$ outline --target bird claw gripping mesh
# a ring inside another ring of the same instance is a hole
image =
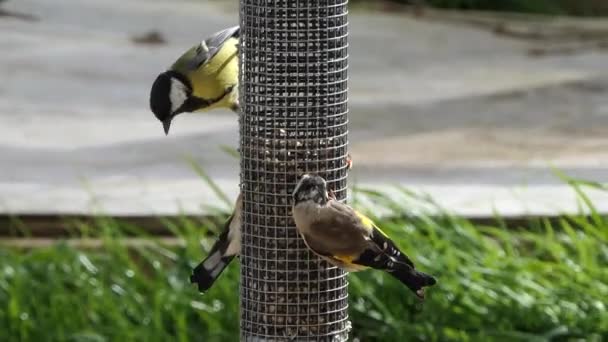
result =
[[[345,272],[326,263],[310,252],[298,236],[291,213],[292,200],[291,193],[303,173],[317,173],[327,180],[329,186],[338,200],[346,200],[348,163],[347,96],[347,0],[240,0],[241,37],[239,51],[241,76],[239,98],[242,109],[239,120],[240,126],[241,180],[243,196],[243,224],[241,270],[241,339],[245,341],[347,341],[350,325],[347,312],[348,302],[347,280]]]

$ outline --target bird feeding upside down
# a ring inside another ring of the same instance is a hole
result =
[[[179,57],[168,70],[158,75],[152,86],[150,94],[150,107],[156,118],[162,122],[165,134],[168,134],[172,120],[181,113],[206,111],[217,108],[227,108],[239,112],[238,95],[238,45],[240,33],[239,25],[216,33],[192,47]]]
[[[242,193],[239,192],[232,214],[225,223],[223,230],[218,239],[213,246],[208,256],[194,268],[193,273],[190,278],[190,282],[198,285],[199,292],[205,292],[211,287],[235,256],[239,256],[241,251],[242,213]],[[346,158],[347,171],[352,167],[352,161],[349,153]],[[335,194],[329,189],[329,197],[336,200]]]
[[[191,283],[197,284],[200,292],[205,292],[211,287],[223,271],[236,256],[240,255],[241,250],[242,200],[242,194],[239,193],[232,214],[224,225],[223,231],[218,239],[213,246],[208,256],[194,268],[193,273],[190,278]]]
[[[436,278],[416,270],[414,264],[372,220],[347,205],[340,202],[328,193],[326,182],[322,177],[315,175],[304,175],[300,180],[293,193],[294,204],[292,210],[297,229],[308,248],[316,254],[330,263],[347,271],[358,271],[370,268],[386,271],[405,285],[420,298],[424,299],[424,287],[431,286],[436,283]]]

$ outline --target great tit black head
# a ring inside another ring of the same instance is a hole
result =
[[[158,75],[152,86],[150,94],[150,107],[155,116],[162,122],[165,133],[168,133],[173,118],[181,113],[206,111],[215,108],[229,108],[238,113],[239,112],[237,87],[238,83],[238,52],[237,48],[240,30],[238,25],[218,32],[191,47],[185,52],[164,72]]]
[[[207,100],[192,95],[192,85],[189,79],[178,72],[171,70],[162,73],[157,77],[152,86],[150,96],[150,108],[158,120],[162,122],[165,134],[168,134],[170,128],[171,122],[175,116],[185,112],[193,112],[206,107],[219,100],[228,93],[232,91],[233,87],[228,88],[228,90],[217,99]]]
[[[191,89],[190,82],[179,73],[170,70],[162,73],[157,77],[152,86],[150,96],[150,108],[158,120],[162,122],[165,133],[168,134],[171,122],[174,117],[180,113],[185,111],[183,107],[187,103],[191,93]]]
[[[319,204],[325,204],[329,200],[329,196],[327,190],[327,185],[325,180],[321,177],[317,175],[312,175],[306,174],[302,176],[293,193],[294,203],[295,204],[306,201],[311,200]]]

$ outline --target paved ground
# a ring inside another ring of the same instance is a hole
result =
[[[448,208],[466,215],[488,215],[495,209],[504,214],[545,213],[577,209],[570,190],[551,174],[550,166],[561,168],[575,175],[608,182],[608,50],[597,48],[531,57],[529,50],[538,47],[538,42],[498,36],[489,31],[465,25],[393,15],[355,13],[351,14],[350,69],[351,148],[356,167],[350,179],[359,184],[387,185],[398,183],[429,193]],[[7,10],[38,16],[37,22],[0,16],[0,75],[0,118],[0,213],[82,213],[101,211],[112,214],[200,213],[203,206],[216,202],[213,195],[183,159],[187,156],[195,157],[220,185],[233,195],[238,181],[237,161],[220,150],[222,145],[237,146],[236,118],[227,112],[205,115],[181,116],[172,127],[172,134],[167,138],[148,109],[148,90],[157,73],[165,68],[181,51],[209,33],[238,22],[237,12],[222,2],[146,0],[73,1],[13,0],[2,5]],[[158,45],[134,44],[131,37],[157,29],[169,43]],[[608,211],[608,195],[591,193],[600,207]]]

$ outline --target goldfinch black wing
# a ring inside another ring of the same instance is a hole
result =
[[[320,209],[319,220],[305,240],[311,249],[318,249],[317,253],[328,257],[330,262],[336,260],[336,265],[351,270],[358,270],[368,267],[385,271],[398,279],[420,297],[424,297],[423,287],[435,284],[436,280],[431,276],[416,270],[414,265],[408,256],[401,252],[395,244],[376,226],[372,220],[357,212],[347,205],[331,199],[327,205]]]
[[[235,255],[228,255],[226,252],[231,242],[228,237],[229,235],[229,227],[233,219],[232,215],[226,223],[223,231],[216,242],[213,246],[208,256],[193,269],[193,272],[190,278],[190,282],[198,285],[199,292],[206,292],[213,284],[223,271],[231,262]]]
[[[241,214],[242,206],[242,195],[239,194],[232,214],[224,225],[223,230],[218,239],[213,246],[208,256],[194,268],[193,272],[190,278],[191,283],[198,285],[199,291],[204,292],[210,288],[233,259],[236,256],[240,254],[241,244],[241,232],[242,218]]]
[[[358,213],[363,220],[368,220],[373,228],[371,236],[371,240],[378,248],[383,253],[390,257],[396,258],[397,262],[401,262],[406,264],[412,267],[415,267],[413,262],[411,260],[406,254],[402,253],[390,238],[377,226],[368,218],[363,215]]]
[[[388,236],[367,217],[357,212],[357,216],[367,226],[372,228],[370,236],[370,245],[357,259],[352,262],[363,265],[376,269],[383,270],[399,280],[420,298],[424,298],[424,287],[433,285],[437,282],[434,277],[416,270],[414,264],[408,256],[400,250]]]

